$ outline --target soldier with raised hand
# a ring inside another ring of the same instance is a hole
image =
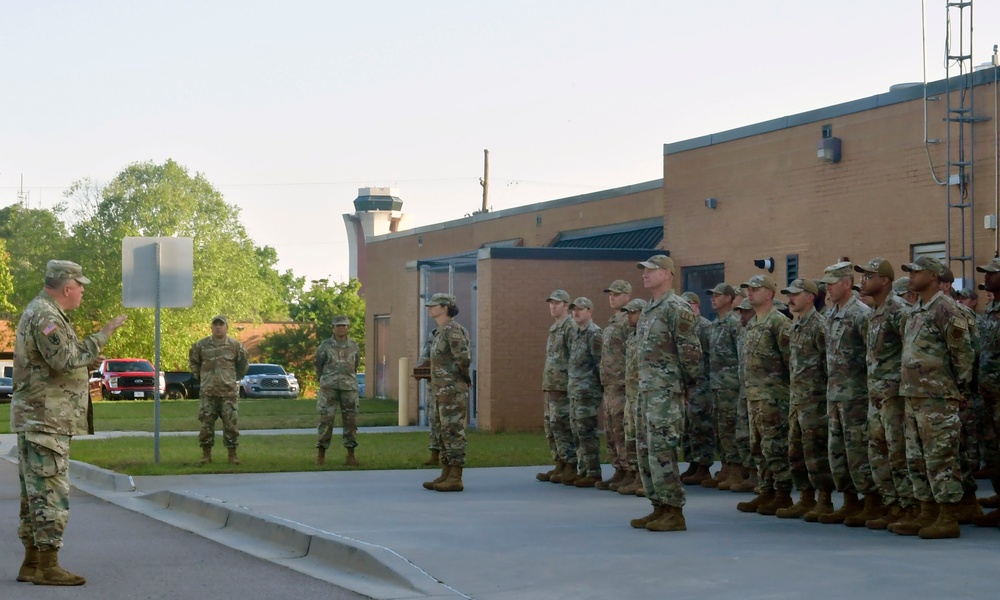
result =
[[[645,421],[643,416],[637,409],[638,381],[638,339],[636,335],[636,326],[642,310],[647,304],[643,299],[632,299],[620,310],[627,316],[628,334],[625,351],[625,386],[624,429],[627,466],[625,475],[620,483],[611,485],[610,489],[624,495],[634,495],[642,486],[641,478],[638,473],[638,443],[645,443],[645,435],[637,435],[645,432]]]
[[[345,314],[333,317],[334,335],[322,342],[317,350],[315,358],[317,379],[320,388],[317,397],[317,408],[320,418],[318,429],[317,454],[316,465],[324,465],[326,452],[330,445],[337,410],[341,413],[343,429],[343,445],[347,452],[345,466],[359,466],[355,453],[357,441],[358,384],[356,374],[360,366],[360,352],[358,344],[348,336],[349,318]]]
[[[572,432],[570,403],[567,391],[568,377],[569,343],[574,324],[568,313],[570,298],[566,290],[556,289],[546,300],[550,314],[554,321],[548,331],[542,386],[544,397],[544,417],[543,424],[545,433],[555,465],[551,471],[536,474],[537,480],[561,483],[563,477],[575,481],[577,465],[575,440]]]
[[[715,441],[714,404],[709,381],[710,369],[710,338],[711,322],[700,314],[700,298],[695,292],[687,291],[680,296],[689,304],[696,316],[696,331],[701,343],[703,358],[703,367],[702,374],[692,392],[686,407],[686,419],[684,445],[685,458],[690,463],[686,473],[681,476],[682,483],[689,485],[699,485],[703,482],[712,478],[710,469],[715,459]]]
[[[983,445],[985,462],[990,471],[990,477],[994,492],[994,496],[980,500],[984,506],[995,508],[1000,504],[1000,465],[1000,447],[998,447],[996,433],[1000,431],[1000,302],[994,300],[987,305],[980,321],[981,353],[979,359],[979,390],[983,402],[984,428]],[[985,274],[984,291],[993,295],[1000,294],[1000,258],[994,258],[987,265],[977,266],[977,271]],[[976,525],[986,527],[996,527],[1000,522],[1000,510],[996,510],[983,516],[972,518]]]
[[[14,347],[13,379],[15,383],[11,403],[11,431],[17,434],[18,466],[20,486],[20,522],[17,534],[26,550],[16,580],[41,585],[74,586],[86,584],[86,578],[64,570],[58,563],[58,554],[63,544],[63,535],[69,516],[70,485],[68,474],[71,437],[87,432],[87,409],[89,397],[89,368],[102,359],[101,351],[113,334],[126,320],[125,314],[115,318],[96,333],[80,339],[65,312],[79,308],[84,294],[84,286],[91,284],[78,264],[63,260],[50,260],[47,264],[43,290],[28,304],[17,326]]]
[[[775,515],[780,518],[802,518],[813,523],[822,515],[833,512],[831,497],[834,486],[829,464],[828,451],[827,382],[825,324],[822,316],[815,310],[815,301],[820,292],[814,281],[807,279],[797,279],[781,292],[789,297],[789,309],[795,317],[789,335],[789,384],[790,396],[788,422],[789,426],[789,462],[793,482],[800,492],[800,500],[790,507],[777,510]]]
[[[588,297],[577,297],[570,306],[573,321],[576,327],[570,336],[570,349],[567,390],[570,402],[572,430],[577,446],[577,476],[568,480],[564,476],[562,484],[580,487],[594,487],[596,483],[602,480],[599,438],[597,430],[600,406],[603,393],[600,375],[600,365],[603,341],[602,330],[592,320],[593,303]]]
[[[964,494],[958,455],[960,430],[959,406],[964,392],[972,382],[974,354],[967,321],[953,302],[944,301],[944,293],[938,288],[945,267],[933,257],[924,256],[911,263],[902,265],[902,269],[910,273],[910,287],[920,298],[908,315],[903,340],[900,393],[905,399],[907,460],[915,497],[921,504],[920,515],[889,525],[890,531],[900,535],[918,535],[926,539],[959,537],[958,504]]]
[[[789,366],[790,351],[789,340],[791,321],[774,307],[774,296],[778,289],[777,285],[769,275],[756,275],[740,286],[746,289],[754,314],[747,325],[745,336],[745,375],[751,445],[751,450],[757,460],[759,493],[753,500],[739,503],[736,508],[742,512],[754,512],[764,515],[775,515],[778,509],[791,507],[793,502],[790,496],[792,481],[788,455]]]
[[[629,466],[626,447],[624,425],[625,417],[625,346],[630,330],[627,315],[622,309],[630,300],[632,286],[628,281],[616,280],[605,290],[613,313],[603,330],[603,340],[600,367],[600,377],[603,388],[603,408],[606,442],[611,462],[615,472],[609,480],[597,482],[594,486],[605,491],[620,483],[626,475]]]
[[[633,528],[644,528],[651,531],[672,531],[687,530],[682,508],[687,498],[679,476],[678,449],[682,440],[685,416],[685,402],[702,373],[702,350],[695,326],[696,318],[688,304],[672,291],[676,270],[672,259],[665,255],[656,255],[645,261],[636,264],[642,270],[644,287],[651,293],[652,299],[643,309],[637,325],[639,368],[638,408],[646,416],[646,451],[639,450],[638,463],[645,491],[653,506],[653,513],[629,522]]]
[[[705,293],[710,295],[713,309],[718,313],[709,330],[709,386],[714,397],[716,436],[722,467],[712,478],[701,482],[701,486],[726,490],[732,485],[742,482],[741,461],[736,445],[737,402],[739,398],[739,373],[738,340],[741,324],[733,305],[737,293],[729,284],[721,283]]]
[[[239,441],[238,419],[239,383],[246,372],[249,364],[247,352],[241,343],[228,335],[228,318],[223,315],[218,315],[211,320],[212,334],[193,344],[189,352],[189,365],[194,378],[200,380],[200,408],[198,417],[201,424],[199,442],[203,452],[199,464],[211,463],[215,436],[214,427],[217,419],[221,418],[223,426],[223,442],[228,451],[228,463],[236,465],[240,464],[237,452]]]
[[[904,512],[913,512],[916,507],[907,467],[904,429],[905,417],[905,402],[899,394],[903,335],[908,307],[892,290],[894,270],[889,262],[882,258],[874,258],[865,265],[855,265],[855,271],[862,274],[861,284],[864,293],[873,298],[873,309],[866,328],[867,366],[867,382],[869,397],[868,424],[869,443],[868,454],[873,480],[882,497],[883,513],[865,522],[868,528],[881,530],[903,518]]]

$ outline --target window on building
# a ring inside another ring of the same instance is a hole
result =
[[[944,263],[946,258],[945,242],[936,242],[911,245],[911,260],[914,261],[923,256],[928,256],[935,258]]]
[[[724,263],[711,264],[687,267],[682,267],[682,274],[683,290],[695,292],[699,296],[701,315],[712,321],[717,315],[716,311],[712,308],[710,295],[705,292],[718,284],[724,282]]]

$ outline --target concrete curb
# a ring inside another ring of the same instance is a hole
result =
[[[69,475],[71,483],[75,485],[85,482],[109,491],[120,492],[136,492],[136,486],[131,476],[111,471],[78,461],[70,460],[70,466]]]

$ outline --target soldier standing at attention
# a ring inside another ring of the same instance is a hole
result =
[[[747,289],[749,302],[755,312],[745,331],[745,375],[751,445],[751,450],[757,461],[759,493],[752,501],[738,503],[737,509],[742,512],[754,512],[764,515],[775,515],[778,509],[791,507],[793,503],[790,496],[792,481],[788,455],[789,367],[790,348],[789,343],[790,320],[774,307],[774,295],[778,288],[770,275],[756,275],[740,286]]]
[[[987,305],[980,321],[981,354],[979,360],[979,391],[982,397],[983,407],[983,456],[993,486],[994,496],[979,501],[984,506],[995,508],[1000,504],[1000,473],[1000,448],[997,443],[997,432],[1000,432],[1000,302],[994,300]],[[977,267],[977,271],[985,273],[984,292],[995,294],[1000,293],[1000,258],[994,258],[990,263]],[[996,510],[983,516],[972,518],[976,526],[995,527],[1000,523],[1000,510]]]
[[[821,515],[833,512],[831,497],[834,487],[829,464],[828,451],[827,382],[825,324],[823,318],[815,309],[815,299],[820,294],[815,283],[808,279],[797,279],[781,292],[789,297],[788,306],[795,317],[789,336],[790,355],[789,362],[789,458],[792,480],[800,492],[799,501],[790,507],[777,510],[776,516],[780,518],[795,518],[804,517],[813,522]],[[818,489],[819,495],[818,502],[815,495]]]
[[[546,301],[554,323],[549,327],[546,348],[546,357],[543,373],[542,387],[544,395],[544,417],[543,426],[555,465],[551,471],[536,474],[537,480],[561,483],[564,476],[572,480],[576,478],[576,446],[572,432],[570,406],[567,393],[569,350],[569,341],[574,325],[568,314],[570,298],[567,292],[557,288]]]
[[[615,472],[611,479],[594,484],[599,489],[606,490],[620,483],[625,476],[629,468],[625,439],[624,423],[625,419],[625,344],[630,331],[627,314],[621,309],[630,301],[631,284],[623,280],[616,280],[605,290],[613,313],[603,331],[603,340],[600,367],[600,377],[603,388],[603,412],[605,419],[605,428],[606,442],[611,462]]]
[[[359,466],[355,455],[357,428],[358,396],[359,389],[356,375],[360,365],[360,353],[358,344],[348,336],[349,317],[341,315],[333,318],[334,336],[323,341],[318,348],[315,358],[317,379],[320,387],[317,397],[317,407],[319,418],[316,465],[324,465],[326,452],[330,446],[337,409],[342,415],[343,435],[343,444],[347,451],[345,466]]]
[[[228,318],[218,314],[211,322],[212,334],[194,343],[189,352],[190,369],[195,379],[200,380],[200,402],[199,419],[202,423],[199,435],[199,443],[204,453],[198,464],[212,463],[211,453],[215,438],[214,426],[219,417],[223,421],[223,442],[228,451],[229,464],[240,465],[237,450],[239,442],[238,417],[238,392],[239,382],[246,373],[248,366],[248,354],[240,342],[228,336]]]
[[[746,385],[745,339],[747,326],[754,315],[754,310],[749,301],[745,296],[746,292],[745,288],[740,288],[738,293],[741,298],[739,305],[734,309],[740,320],[740,329],[737,341],[737,347],[739,363],[738,372],[740,383],[740,389],[737,404],[737,415],[735,433],[735,443],[740,457],[741,465],[740,472],[735,482],[727,486],[730,492],[756,492],[758,484],[757,468],[755,459],[750,450],[750,442],[749,421]]]
[[[17,534],[26,550],[16,580],[41,585],[78,586],[86,583],[85,578],[65,570],[58,564],[58,553],[63,543],[63,535],[69,516],[70,485],[68,475],[70,446],[73,435],[87,432],[88,369],[103,358],[100,353],[112,334],[125,322],[125,315],[116,317],[95,334],[79,339],[65,312],[79,308],[82,301],[85,286],[90,284],[79,265],[70,261],[52,260],[47,263],[44,288],[27,306],[17,326],[14,348],[13,378],[15,385],[11,402],[11,431],[17,434],[18,466],[20,485],[20,522]]]
[[[440,449],[436,446],[438,437],[434,423],[433,415],[435,410],[433,404],[433,395],[427,393],[425,399],[425,414],[429,428],[428,444],[429,458],[421,464],[427,466],[436,466],[440,464]],[[429,358],[430,346],[436,333],[436,328],[432,328],[428,333],[425,341],[423,345],[418,359],[418,363],[414,370],[415,372],[419,369],[428,368],[429,362]],[[415,374],[419,383],[420,380],[429,379],[429,375],[421,373],[419,377]]]
[[[438,443],[442,464],[442,473],[437,479],[423,484],[425,489],[446,492],[460,492],[465,489],[462,478],[466,455],[465,423],[467,419],[469,395],[471,355],[469,334],[465,328],[453,319],[459,312],[452,294],[437,293],[426,303],[428,314],[437,324],[437,331],[430,348],[431,376],[430,393],[435,396],[435,419],[439,438]]]
[[[905,399],[907,460],[915,497],[921,504],[920,515],[890,525],[889,530],[900,535],[919,535],[924,539],[952,538],[961,536],[957,519],[958,505],[964,493],[958,454],[960,431],[959,407],[964,392],[971,383],[974,357],[968,322],[955,303],[944,301],[944,293],[938,288],[945,267],[933,257],[923,256],[912,263],[902,265],[902,269],[910,273],[910,288],[918,294],[918,301],[909,314],[904,330],[900,392]]]
[[[633,528],[644,528],[651,531],[672,531],[687,530],[682,508],[687,497],[679,476],[678,449],[682,441],[685,417],[685,403],[692,389],[702,375],[702,350],[695,326],[696,317],[688,304],[673,291],[674,262],[667,255],[655,255],[646,261],[637,263],[638,268],[643,269],[643,286],[651,293],[652,299],[643,310],[637,325],[639,368],[638,410],[644,413],[646,420],[646,450],[639,449],[638,463],[645,491],[653,506],[653,513],[629,522]]]
[[[736,296],[734,289],[726,283],[721,283],[705,293],[710,294],[712,306],[718,316],[709,329],[709,382],[715,405],[715,425],[722,467],[713,477],[700,483],[704,487],[727,490],[731,485],[742,482],[740,459],[735,443],[735,436],[739,390],[738,336],[741,329],[741,323],[732,306]]]
[[[696,331],[702,346],[703,366],[702,375],[692,392],[686,407],[685,441],[684,448],[685,458],[689,463],[688,470],[680,477],[683,484],[690,485],[699,485],[703,482],[712,478],[710,469],[715,459],[715,441],[714,404],[709,381],[710,373],[710,333],[712,326],[710,321],[700,314],[700,298],[696,293],[689,291],[682,294],[682,298],[688,302],[696,317]]]
[[[638,473],[637,448],[639,442],[644,442],[645,436],[636,434],[645,431],[645,420],[637,410],[638,380],[638,347],[635,329],[642,310],[647,304],[643,299],[632,299],[620,310],[627,315],[628,334],[625,351],[625,391],[624,426],[627,463],[626,474],[620,483],[611,485],[610,489],[624,495],[634,495],[642,486],[641,478]]]
[[[569,306],[576,327],[570,337],[570,350],[567,391],[570,401],[573,433],[577,446],[577,477],[569,481],[563,476],[562,484],[580,487],[594,487],[596,483],[602,480],[599,439],[597,431],[598,415],[603,394],[600,376],[603,337],[601,328],[592,322],[593,303],[586,297],[579,297]]]

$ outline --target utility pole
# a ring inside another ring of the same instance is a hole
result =
[[[482,207],[480,212],[484,213],[488,213],[488,198],[489,176],[489,150],[484,148],[484,177],[480,178],[480,184],[483,189]]]
[[[28,208],[29,192],[24,191],[23,182],[23,172],[20,176],[20,187],[17,195],[18,197],[18,201],[23,208]]]

